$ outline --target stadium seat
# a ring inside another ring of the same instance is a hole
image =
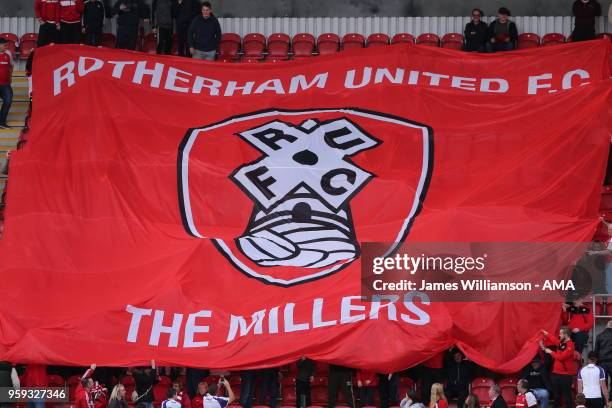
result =
[[[225,62],[233,62],[238,60],[241,43],[241,39],[239,35],[234,33],[226,33],[222,35],[220,42],[218,61]]]
[[[440,42],[440,41],[439,37],[435,34],[429,33],[426,33],[419,35],[416,40],[416,43],[421,45],[428,46],[438,47]]]
[[[170,377],[163,375],[161,376],[159,376],[159,384],[167,385],[171,385],[172,383],[172,381]]]
[[[327,55],[335,53],[339,51],[340,40],[339,36],[333,33],[326,33],[320,35],[317,40],[317,46],[319,55]]]
[[[47,375],[47,380],[49,388],[50,387],[64,387],[65,383],[64,379],[59,375]]]
[[[327,376],[329,372],[329,364],[321,362],[316,362],[315,365],[315,375],[320,376]]]
[[[391,41],[392,44],[405,43],[414,43],[414,36],[410,34],[406,33],[399,33],[395,35],[394,35]]]
[[[472,381],[471,386],[471,392],[478,397],[481,407],[486,406],[490,406],[491,402],[489,395],[489,388],[496,383],[492,379],[484,377],[477,377]]]
[[[143,37],[142,44],[142,51],[149,54],[156,54],[157,52],[157,44],[158,42],[156,33],[148,33]]]
[[[441,41],[442,45],[442,48],[453,49],[459,50],[463,49],[464,39],[463,35],[458,33],[448,33],[443,36]]]
[[[103,33],[101,41],[101,45],[104,47],[111,48],[115,48],[116,46],[116,37],[114,34],[110,33]]]
[[[243,39],[243,46],[244,58],[249,59],[262,60],[264,56],[263,54],[265,50],[266,40],[265,36],[261,34],[257,33],[252,33],[244,36]],[[252,61],[243,61],[246,62],[254,62]]]
[[[37,33],[27,33],[22,35],[19,42],[20,46],[20,50],[19,59],[22,60],[27,60],[32,51],[36,48],[38,37]]]
[[[282,383],[282,401],[283,405],[287,406],[295,406],[297,401],[296,396],[295,381],[295,377],[294,376],[288,377],[283,378]]]
[[[350,33],[343,36],[342,41],[342,49],[345,50],[356,49],[363,48],[365,44],[365,39],[363,35],[356,33]]]
[[[379,33],[375,33],[370,35],[367,37],[367,47],[380,46],[385,46],[389,44],[390,40],[388,35],[387,34]]]
[[[566,41],[565,37],[563,34],[555,33],[551,33],[544,35],[542,38],[542,46],[546,46],[562,44]]]
[[[612,221],[612,186],[604,186],[602,193],[601,201],[600,206],[600,213],[608,223]]]
[[[398,395],[403,396],[410,390],[414,390],[414,381],[409,377],[400,377],[398,383]]]
[[[313,405],[321,405],[326,406],[328,397],[327,381],[327,377],[315,377],[311,385],[311,399]]]
[[[592,241],[599,242],[607,242],[610,238],[608,231],[607,225],[603,222],[599,222],[596,230],[594,235],[592,239]]]
[[[273,33],[268,38],[268,53],[266,57],[266,61],[283,61],[288,59],[288,55],[290,46],[290,39],[289,35],[282,33]]]
[[[518,36],[518,49],[522,49],[535,48],[540,46],[540,38],[537,34],[533,33],[523,33]]]
[[[516,388],[517,382],[517,378],[510,377],[500,380],[499,385],[501,390],[501,394],[506,403],[510,408],[516,406],[517,389]]]
[[[170,385],[168,384],[162,384],[161,382],[154,385],[153,388],[154,401],[158,403],[160,403],[167,399],[167,394],[170,387]]]
[[[74,402],[75,398],[75,393],[76,389],[80,383],[81,377],[77,375],[72,375],[74,376],[70,376],[67,380],[68,389],[69,393],[69,400]]]
[[[292,41],[293,47],[293,58],[298,59],[311,57],[314,51],[315,45],[315,39],[313,35],[308,33],[299,33],[294,36]]]
[[[8,42],[8,50],[12,55],[14,59],[16,56],[16,49],[18,45],[19,41],[19,40],[18,36],[12,33],[0,33],[0,38],[5,38]]]

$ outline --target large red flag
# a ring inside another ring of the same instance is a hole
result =
[[[588,241],[594,232],[609,143],[610,89],[607,40],[542,49],[483,55],[405,45],[370,49],[286,63],[221,64],[82,46],[49,46],[36,51],[33,80],[34,107],[28,144],[11,158],[5,233],[0,244],[0,359],[20,362],[66,364],[137,365],[154,358],[162,364],[238,368],[281,365],[302,356],[386,373],[410,367],[455,343],[480,365],[506,372],[518,371],[534,353],[539,329],[554,330],[560,322],[558,302],[436,302],[417,290],[395,299],[362,299],[360,265],[365,242],[385,243],[388,254],[405,242],[474,242],[567,243]]]

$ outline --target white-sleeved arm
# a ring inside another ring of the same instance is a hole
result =
[[[17,372],[14,366],[11,371],[11,381],[12,379],[13,388],[20,388],[20,380]]]

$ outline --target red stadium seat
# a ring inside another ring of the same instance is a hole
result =
[[[263,59],[264,55],[263,54],[265,50],[266,40],[265,36],[261,34],[257,33],[252,33],[244,36],[243,41],[243,47],[244,57],[248,59],[254,59],[259,60]],[[250,61],[243,61],[246,62],[252,62]]]
[[[608,223],[612,221],[612,186],[604,186],[601,199],[600,208],[600,213]]]
[[[453,49],[459,50],[463,49],[464,42],[464,38],[462,34],[456,33],[448,33],[443,36],[441,41],[442,45],[442,48]]]
[[[375,33],[370,35],[369,35],[367,39],[367,47],[380,46],[385,46],[389,44],[390,40],[388,35],[387,34],[379,33]]]
[[[282,33],[273,33],[268,38],[268,54],[266,57],[266,61],[280,61],[287,60],[289,51],[290,43],[290,39],[289,35]]]
[[[167,394],[170,387],[170,385],[168,384],[164,384],[160,383],[154,385],[153,388],[153,393],[155,402],[160,403],[167,399]]]
[[[333,33],[326,33],[320,35],[317,40],[317,46],[319,55],[327,55],[335,53],[339,51],[340,40],[339,36]]]
[[[16,49],[19,42],[19,40],[18,36],[12,33],[0,33],[0,38],[5,38],[8,42],[8,50],[12,55],[14,59],[16,56]]]
[[[363,35],[356,33],[350,33],[343,36],[342,42],[342,46],[343,50],[348,50],[353,49],[364,48],[365,40]]]
[[[157,52],[157,44],[158,42],[156,33],[148,33],[143,37],[142,44],[142,51],[149,54],[156,54]]]
[[[283,405],[295,406],[296,402],[297,402],[296,397],[295,381],[295,377],[287,377],[283,378],[282,383],[282,399]]]
[[[27,33],[22,35],[19,42],[20,46],[20,51],[19,60],[27,60],[32,51],[36,48],[38,37],[37,33]]]
[[[510,408],[516,406],[517,389],[516,388],[517,382],[517,378],[508,377],[501,380],[499,384],[501,390],[501,394],[506,403]]]
[[[314,51],[315,45],[315,39],[313,35],[308,33],[299,33],[294,36],[292,41],[293,45],[293,58],[296,59],[312,57]]]
[[[80,383],[81,377],[77,375],[72,375],[74,376],[70,376],[67,380],[68,389],[69,393],[69,400],[74,402],[75,398],[75,393],[76,389]]]
[[[540,46],[540,38],[537,34],[533,33],[523,33],[518,36],[518,49],[522,49],[535,48]]]
[[[104,47],[111,48],[115,48],[116,46],[116,37],[114,34],[110,33],[103,33],[101,41],[101,45]]]
[[[327,376],[329,372],[329,364],[321,362],[316,362],[315,365],[315,375],[320,376]]]
[[[172,383],[172,381],[170,377],[163,375],[161,376],[159,376],[159,384],[167,385],[171,385]]]
[[[438,47],[440,42],[440,41],[439,37],[435,34],[429,33],[426,33],[419,35],[416,40],[416,43],[421,45],[428,46]]]
[[[394,35],[391,41],[392,44],[405,43],[414,43],[414,36],[410,34],[406,33],[399,33],[395,35]]]
[[[239,35],[234,33],[226,33],[222,35],[220,42],[218,61],[225,62],[234,62],[239,58],[238,54],[240,50],[241,43],[241,39]]]
[[[489,395],[489,388],[496,383],[492,379],[484,377],[477,377],[472,381],[471,386],[471,392],[478,397],[481,407],[486,406],[490,406],[491,402]]]
[[[562,44],[566,41],[565,37],[563,34],[555,33],[551,33],[544,35],[542,38],[542,46],[546,46]]]
[[[610,238],[608,231],[607,225],[603,222],[599,222],[599,223],[596,230],[592,240],[598,242],[607,242]]]
[[[50,387],[64,387],[65,383],[64,379],[59,375],[47,375],[47,380],[49,388]]]
[[[328,400],[327,377],[315,377],[311,385],[311,399],[313,405],[326,405]]]
[[[398,388],[398,392],[399,396],[405,396],[408,391],[410,390],[414,390],[415,385],[413,381],[410,377],[400,377],[399,379]]]

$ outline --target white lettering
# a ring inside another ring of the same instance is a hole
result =
[[[178,81],[187,84],[189,83],[189,79],[192,75],[191,73],[171,67],[168,70],[168,72],[165,84],[165,89],[185,93],[189,92],[189,87],[181,87],[177,86],[176,82]],[[187,77],[180,77],[179,74],[183,74]]]
[[[344,324],[358,321],[365,320],[366,316],[367,315],[363,314],[351,315],[351,312],[356,311],[365,311],[365,306],[361,305],[353,305],[352,302],[354,300],[359,300],[362,298],[359,296],[347,296],[342,298],[341,305],[341,316],[340,323]]]
[[[127,341],[133,343],[137,341],[137,337],[140,323],[142,316],[150,316],[152,312],[152,309],[145,309],[134,307],[136,306],[128,305],[126,307],[126,311],[132,314],[132,317],[127,337]]]
[[[355,76],[356,70],[349,70],[346,75],[344,87],[350,89],[360,88],[365,86],[369,84],[371,77],[371,73],[372,69],[369,67],[364,67],[362,79],[359,84],[355,84]]]
[[[75,68],[75,61],[70,61],[54,70],[53,74],[54,82],[54,96],[56,96],[62,92],[62,82],[66,81],[68,87],[74,86],[75,82],[74,70]]]
[[[187,319],[185,331],[184,346],[185,348],[198,347],[204,347],[208,346],[209,342],[207,341],[200,341],[198,342],[194,341],[194,335],[197,333],[209,333],[209,325],[201,326],[196,325],[196,318],[200,317],[203,318],[209,318],[212,316],[212,312],[207,310],[203,310],[196,313],[189,314]]]
[[[160,63],[155,63],[155,67],[153,69],[147,68],[147,61],[141,61],[137,63],[136,70],[134,74],[133,82],[138,84],[142,84],[144,76],[147,75],[151,76],[151,81],[150,86],[154,88],[160,88],[161,79],[163,74],[164,65]]]
[[[314,86],[322,89],[325,87],[326,81],[328,77],[328,72],[316,75],[310,83],[306,83],[306,77],[303,75],[299,75],[292,78],[290,84],[289,91],[288,93],[292,94],[297,92],[300,90],[305,90]]]
[[[551,83],[540,83],[540,80],[548,80],[552,79],[552,74],[548,73],[542,75],[534,76],[530,76],[528,82],[528,94],[533,95],[538,93],[538,89],[551,88]]]
[[[168,343],[168,347],[177,347],[179,338],[179,331],[181,326],[183,315],[178,313],[174,313],[173,321],[171,326],[163,326],[164,311],[156,310],[154,314],[153,323],[149,343],[149,345],[159,346],[160,334],[165,333],[170,335]]]

